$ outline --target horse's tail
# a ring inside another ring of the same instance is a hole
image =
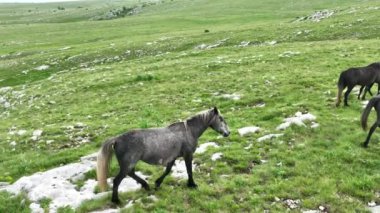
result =
[[[365,130],[367,129],[367,120],[373,106],[374,106],[377,99],[373,98],[368,102],[368,103],[361,116],[361,125],[364,131]]]
[[[340,74],[339,80],[337,85],[338,89],[336,101],[336,106],[337,108],[340,104],[343,90],[345,86],[344,75],[343,76],[344,72]]]
[[[102,145],[102,147],[98,153],[97,162],[97,178],[99,187],[101,192],[105,191],[107,187],[107,179],[109,167],[110,164],[113,151],[113,147],[115,143],[115,139],[113,138],[108,140]]]

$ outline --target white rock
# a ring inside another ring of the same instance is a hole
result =
[[[195,153],[198,154],[204,153],[207,149],[207,148],[211,146],[212,147],[218,148],[219,146],[214,142],[208,142],[203,144],[202,144],[196,149]]]
[[[175,177],[176,178],[186,179],[188,177],[187,174],[185,161],[181,160],[177,160],[179,161],[176,161],[174,167],[173,165],[171,176]],[[195,164],[192,164],[193,171],[196,167]]]
[[[303,114],[301,112],[297,112],[295,115],[295,117],[291,117],[287,118],[284,119],[284,123],[280,124],[276,129],[279,130],[283,130],[287,128],[293,124],[300,126],[306,126],[304,123],[304,121],[313,121],[317,118],[315,116],[309,113]]]
[[[108,193],[103,193],[95,194],[94,190],[97,184],[96,180],[92,179],[86,180],[83,186],[80,190],[72,183],[84,177],[84,173],[96,168],[96,162],[93,157],[96,153],[83,157],[81,162],[69,164],[43,172],[39,172],[29,176],[22,177],[14,183],[1,189],[9,192],[10,193],[17,194],[23,191],[27,193],[28,198],[33,202],[38,202],[40,199],[45,198],[52,199],[49,208],[49,212],[56,212],[58,208],[68,206],[75,209],[85,200],[96,199],[103,196]],[[141,185],[131,178],[127,176],[127,178],[124,178],[120,185],[119,190],[121,192],[133,191],[141,188]],[[147,178],[139,172],[136,173],[145,180]],[[112,179],[108,178],[107,180],[110,185],[112,183]]]
[[[44,209],[42,208],[41,207],[39,204],[35,203],[31,203],[29,206],[29,209],[30,207],[32,213],[44,213]]]
[[[250,149],[252,146],[252,144],[250,144],[246,147],[243,148],[247,150]]]
[[[247,126],[249,127],[245,127],[238,129],[238,132],[240,136],[244,136],[251,133],[256,133],[260,131],[260,128],[256,126]]]
[[[220,97],[227,99],[236,100],[240,100],[241,99],[241,95],[233,93],[234,94],[222,94]]]
[[[274,138],[276,138],[284,135],[282,134],[270,134],[263,136],[257,139],[258,142],[260,142]]]
[[[380,205],[373,207],[369,207],[369,209],[371,213],[380,213]]]
[[[32,134],[32,135],[31,139],[35,141],[37,141],[39,139],[43,132],[43,130],[34,130]]]
[[[215,161],[221,158],[223,155],[222,153],[214,153],[211,158],[212,161]]]
[[[40,66],[35,68],[35,70],[41,71],[49,69],[50,66],[48,65],[42,65]]]
[[[16,146],[18,144],[14,141],[13,141],[9,144],[12,146]]]
[[[18,130],[16,134],[20,136],[24,135],[27,131],[25,130]]]
[[[312,123],[310,127],[313,128],[318,128],[320,126],[319,123],[313,122]]]
[[[368,206],[371,207],[375,207],[376,206],[376,202],[372,201],[370,202],[368,202]]]

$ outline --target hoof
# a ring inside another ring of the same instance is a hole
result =
[[[362,147],[364,148],[368,148],[368,143],[367,145],[364,141],[364,143],[362,143]]]
[[[114,204],[119,205],[121,203],[119,199],[117,198],[112,198],[112,200],[111,200]]]
[[[199,186],[197,184],[193,183],[189,183],[186,185],[190,188],[196,188]]]

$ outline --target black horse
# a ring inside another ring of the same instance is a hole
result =
[[[366,139],[364,143],[363,144],[364,147],[368,147],[369,142],[371,135],[372,135],[376,128],[380,126],[380,95],[373,97],[368,103],[362,114],[361,119],[361,123],[363,130],[366,130],[367,128],[367,120],[372,108],[373,107],[374,107],[377,113],[377,119],[370,129],[370,130]]]
[[[364,98],[367,91],[370,92],[370,89],[374,83],[380,83],[380,63],[373,63],[365,67],[348,68],[348,70],[341,72],[338,83],[338,91],[337,95],[336,106],[340,105],[342,93],[345,88],[348,87],[344,95],[344,105],[348,107],[348,97],[351,91],[356,85],[362,85],[358,98],[359,98],[364,87],[365,89],[363,97]]]

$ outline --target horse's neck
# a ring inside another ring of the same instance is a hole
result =
[[[194,118],[187,120],[185,125],[187,125],[187,130],[191,135],[192,137],[195,141],[195,143],[198,139],[204,132],[208,127],[209,126],[208,123],[201,119],[203,118],[199,117],[194,117]]]

